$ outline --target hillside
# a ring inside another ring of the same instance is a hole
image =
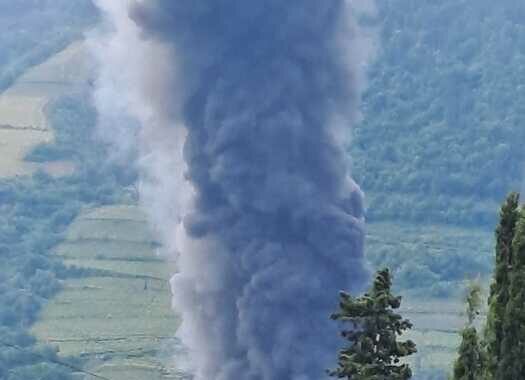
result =
[[[86,86],[90,77],[89,58],[83,42],[77,41],[41,64],[31,68],[19,77],[10,87],[0,94],[0,155],[4,158],[0,164],[0,177],[9,177],[29,174],[40,168],[45,170],[52,174],[64,174],[72,171],[72,164],[68,162],[49,162],[42,164],[26,161],[25,157],[34,147],[40,144],[51,144],[54,139],[54,132],[52,126],[48,122],[48,114],[51,103],[63,96],[80,91]]]
[[[0,28],[15,24],[21,43],[10,47],[4,34],[0,41],[10,53],[0,59],[0,242],[0,303],[9,307],[0,307],[0,340],[14,342],[25,350],[22,355],[3,346],[0,350],[0,379],[19,380],[43,373],[42,379],[71,380],[71,372],[52,361],[67,361],[113,379],[168,379],[178,377],[172,360],[179,347],[174,337],[179,321],[171,306],[167,280],[176,268],[156,255],[158,247],[137,204],[134,186],[138,177],[134,167],[122,167],[108,160],[107,147],[95,139],[96,113],[89,101],[91,71],[80,34],[96,18],[88,1],[17,0],[17,4],[0,0],[0,20],[10,20]],[[364,97],[363,120],[355,129],[349,150],[356,178],[366,192],[368,211],[366,253],[372,267],[390,266],[398,292],[405,296],[402,313],[416,324],[409,336],[417,342],[419,353],[413,363],[418,379],[444,379],[451,366],[459,340],[457,333],[464,323],[461,297],[466,280],[480,276],[487,283],[493,260],[493,228],[499,204],[507,191],[521,188],[525,166],[523,115],[525,62],[525,5],[516,0],[488,1],[378,0],[378,17],[361,21],[380,27],[381,50],[370,71],[370,86]],[[14,21],[24,9],[41,10],[41,20],[25,31],[23,24],[33,25],[30,14]]]
[[[378,222],[367,225],[366,252],[367,256],[373,267],[389,267],[393,272],[396,286],[404,294],[414,296],[443,298],[457,296],[462,294],[465,280],[480,277],[486,277],[490,274],[493,263],[493,235],[484,230],[434,224],[421,226],[409,223]]]
[[[38,340],[32,344],[30,338],[23,345],[20,337],[6,334],[0,329],[0,344],[6,339],[38,353],[45,352],[50,361],[66,361],[115,379],[170,378],[170,364],[176,344],[173,337],[178,321],[170,306],[170,295],[167,280],[174,269],[155,254],[158,248],[148,230],[144,216],[134,206],[117,206],[97,208],[97,205],[129,200],[127,196],[122,199],[122,185],[114,183],[110,178],[123,174],[110,164],[101,162],[106,158],[105,148],[96,142],[93,131],[95,120],[93,110],[87,101],[92,65],[83,41],[79,39],[40,64],[25,71],[0,96],[0,153],[5,158],[0,165],[0,199],[3,203],[4,218],[0,218],[0,248],[14,252],[30,243],[38,246],[38,255],[28,252],[7,261],[13,272],[1,271],[9,280],[18,278],[17,271],[28,271],[30,290],[24,284],[8,281],[8,291],[0,289],[0,296],[9,296],[35,290],[34,276],[48,282],[32,299],[25,301],[31,308],[31,316],[23,309],[19,309],[22,332],[32,325],[31,332]],[[13,377],[44,371],[53,377],[69,375],[66,367],[33,359],[3,363],[0,358],[0,378],[6,365]],[[41,315],[35,316],[40,306],[44,306]],[[86,210],[75,219],[82,206]],[[0,322],[6,323],[0,309]],[[31,228],[42,231],[35,235]]]
[[[81,39],[85,30],[98,21],[98,13],[91,0],[19,0],[15,1],[0,0],[0,91],[4,90],[11,85],[22,74],[29,68],[42,63],[50,57],[66,48],[72,41]]]
[[[177,318],[170,307],[170,294],[168,280],[175,267],[156,255],[157,246],[149,232],[146,220],[136,207],[124,206],[113,206],[85,211],[72,223],[66,234],[66,239],[54,249],[57,255],[63,258],[65,264],[83,270],[86,274],[80,278],[70,278],[64,284],[63,289],[47,306],[32,331],[42,341],[59,347],[61,355],[81,357],[90,371],[113,380],[166,379],[173,378],[174,370],[170,368],[173,353],[177,343],[173,336],[178,324]]]
[[[368,215],[370,220],[389,220],[479,226],[491,228],[495,221],[497,206],[508,191],[520,190],[523,179],[525,156],[522,144],[525,138],[524,120],[525,88],[522,83],[525,70],[525,4],[518,0],[487,1],[377,0],[378,14],[376,20],[364,20],[380,28],[380,52],[369,72],[370,82],[363,103],[364,120],[355,130],[351,148],[356,177],[367,195],[369,206]]]

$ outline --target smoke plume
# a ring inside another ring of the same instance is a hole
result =
[[[141,176],[141,197],[170,253],[178,256],[179,273],[172,278],[174,308],[184,319],[178,333],[189,350],[197,380],[317,380],[335,363],[338,336],[328,316],[335,309],[339,289],[359,290],[367,276],[363,255],[363,209],[361,192],[350,176],[349,162],[343,147],[351,125],[357,120],[360,94],[363,84],[363,64],[369,52],[352,17],[351,7],[343,0],[143,0],[139,2],[97,0],[112,28],[94,37],[92,46],[101,64],[95,99],[100,112],[100,133],[115,143],[123,157],[138,145]],[[130,127],[130,117],[139,121],[140,128]]]

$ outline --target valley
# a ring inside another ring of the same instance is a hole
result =
[[[171,379],[177,378],[173,354],[180,346],[174,335],[179,321],[172,309],[168,280],[176,268],[174,264],[156,255],[158,246],[150,232],[145,218],[136,206],[111,206],[84,211],[69,227],[64,241],[54,249],[56,255],[62,258],[66,264],[84,272],[80,277],[64,281],[63,289],[44,309],[38,321],[31,330],[40,341],[59,347],[60,355],[79,357],[86,363],[85,368],[94,373],[114,380]]]
[[[448,0],[438,5],[378,0],[378,16],[364,22],[383,25],[379,37],[383,46],[369,71],[370,83],[363,100],[362,119],[351,132],[352,142],[347,148],[356,180],[364,190],[367,220],[365,252],[371,273],[379,267],[389,267],[393,275],[393,291],[403,297],[400,313],[415,325],[403,338],[413,339],[419,352],[409,359],[416,380],[445,380],[451,373],[466,322],[464,295],[471,281],[482,283],[483,306],[476,325],[480,333],[487,315],[486,301],[494,265],[494,230],[501,201],[507,192],[521,187],[524,160],[521,104],[525,96],[520,80],[525,71],[525,26],[508,10],[517,5],[508,0],[495,12],[489,2],[457,4]],[[96,138],[97,114],[90,97],[94,87],[95,69],[82,34],[88,27],[80,27],[40,56],[47,58],[25,60],[16,75],[8,75],[16,60],[4,68],[0,104],[0,256],[0,300],[8,308],[0,308],[0,341],[15,342],[24,353],[17,356],[6,346],[0,350],[0,379],[25,380],[41,372],[44,380],[70,380],[70,368],[56,362],[66,362],[109,380],[175,380],[189,377],[178,369],[184,350],[176,336],[181,320],[172,304],[169,279],[178,270],[175,258],[167,258],[138,203],[139,163],[113,161],[112,147]],[[91,380],[93,376],[74,370],[74,380]],[[472,12],[487,23],[477,23],[469,16]]]
[[[91,67],[89,56],[83,41],[73,42],[65,49],[41,64],[31,68],[23,74],[8,88],[0,94],[0,154],[3,158],[0,163],[0,178],[11,177],[18,175],[28,175],[39,169],[43,169],[53,175],[64,175],[72,172],[74,166],[69,162],[59,162],[35,163],[26,161],[25,156],[36,146],[40,144],[51,144],[54,139],[54,132],[48,121],[47,111],[50,104],[62,96],[74,93],[85,87],[89,80]]]

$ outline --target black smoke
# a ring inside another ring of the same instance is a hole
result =
[[[343,138],[348,135],[358,113],[360,52],[347,4],[342,0],[151,0],[138,2],[131,9],[131,17],[139,27],[143,38],[168,46],[173,74],[163,78],[168,90],[156,98],[165,119],[183,123],[187,131],[183,154],[187,167],[186,177],[196,192],[190,210],[183,220],[185,237],[180,249],[180,274],[174,278],[175,306],[183,315],[181,335],[191,352],[198,380],[319,380],[335,362],[338,336],[328,314],[335,309],[339,289],[359,290],[367,275],[363,257],[363,209],[361,192],[351,179]],[[157,57],[152,56],[144,69],[155,75]]]

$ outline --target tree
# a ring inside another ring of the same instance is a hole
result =
[[[513,255],[511,264],[510,284],[503,322],[503,338],[501,342],[501,348],[498,366],[495,378],[497,380],[512,380],[525,378],[525,363],[523,359],[525,356],[525,243],[525,209],[522,208],[516,226],[514,238],[512,244],[512,251]]]
[[[518,207],[519,205],[519,194],[515,193],[511,193],[502,206],[500,213],[500,221],[496,231],[496,248],[494,276],[493,283],[491,284],[488,302],[489,307],[485,332],[485,343],[487,351],[486,376],[487,380],[495,379],[498,365],[501,361],[501,345],[504,335],[503,322],[506,308],[509,298],[510,275],[513,262],[513,241],[515,233],[516,225],[519,215]]]
[[[371,291],[356,299],[346,292],[340,292],[340,309],[330,318],[350,325],[341,332],[341,336],[349,343],[338,354],[338,368],[328,373],[334,377],[356,380],[405,380],[411,378],[412,374],[408,364],[399,364],[401,358],[411,355],[417,351],[415,345],[412,341],[398,342],[397,337],[412,327],[412,323],[393,311],[401,306],[401,297],[395,296],[391,293],[391,276],[388,268],[377,272]]]
[[[474,322],[480,311],[481,301],[481,286],[477,283],[471,283],[469,289],[466,299],[467,307],[467,325],[461,332],[462,340],[458,352],[458,358],[455,363],[453,380],[477,380],[481,379],[484,369],[485,356],[478,338],[478,334]]]

